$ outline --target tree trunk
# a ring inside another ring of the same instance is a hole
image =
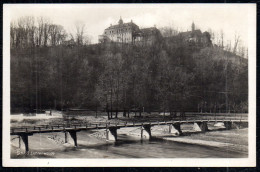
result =
[[[110,115],[110,119],[113,119],[113,112],[111,108]]]
[[[175,110],[173,115],[175,119],[177,116],[177,112]]]
[[[95,117],[97,118],[97,104],[96,107],[96,113]]]
[[[113,117],[113,113],[112,100],[112,84],[110,84],[111,86],[111,91],[110,89],[111,95],[111,106],[110,104],[111,110],[111,120]],[[110,82],[111,82],[111,81],[110,80]]]
[[[109,112],[107,109],[107,119],[110,119]]]
[[[116,110],[116,114],[115,118],[118,118],[118,109]]]
[[[108,119],[110,119],[110,116],[108,108],[106,111],[107,111]]]
[[[123,113],[123,117],[126,117],[126,110],[124,109]]]

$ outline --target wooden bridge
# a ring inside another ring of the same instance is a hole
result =
[[[172,133],[174,129],[178,131],[179,135],[182,135],[181,124],[193,124],[196,131],[203,132],[209,131],[208,127],[208,123],[216,123],[223,122],[226,129],[239,129],[243,127],[248,127],[248,120],[242,119],[229,119],[225,119],[221,119],[187,120],[172,121],[156,122],[119,122],[115,123],[107,122],[80,123],[76,124],[65,124],[45,125],[21,127],[15,127],[11,128],[10,133],[12,135],[19,135],[19,146],[21,138],[24,144],[26,152],[30,151],[29,150],[28,136],[32,136],[33,134],[40,133],[65,132],[65,144],[68,140],[68,133],[69,133],[74,142],[74,145],[77,146],[77,132],[84,131],[82,130],[104,129],[106,130],[106,140],[117,140],[117,130],[121,128],[128,127],[140,127],[141,131],[141,138],[143,138],[144,132],[151,138],[152,136],[151,127],[158,125],[168,125],[169,127],[168,133]]]

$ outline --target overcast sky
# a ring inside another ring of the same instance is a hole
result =
[[[92,43],[96,43],[98,39],[98,35],[102,34],[105,28],[106,28],[111,24],[117,24],[117,23],[121,15],[124,22],[131,22],[131,18],[140,28],[156,26],[158,28],[166,26],[172,26],[180,29],[184,31],[190,30],[192,21],[194,21],[195,25],[203,31],[206,31],[210,28],[217,32],[223,31],[225,35],[225,40],[232,40],[233,42],[236,33],[240,36],[246,46],[247,45],[248,31],[248,14],[249,10],[255,10],[253,5],[243,4],[210,4],[212,5],[204,4],[189,5],[187,4],[158,4],[154,5],[142,4],[135,5],[125,4],[111,4],[107,5],[103,4],[79,4],[75,5],[69,4],[54,4],[48,5],[38,4],[30,5],[16,5],[10,6],[10,13],[11,19],[16,19],[23,16],[42,16],[50,18],[53,23],[63,25],[68,32],[72,32],[76,22],[83,22],[86,26],[86,33],[92,37]]]

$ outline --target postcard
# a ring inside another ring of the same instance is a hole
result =
[[[252,167],[256,165],[256,4],[250,4],[3,4],[3,11],[3,167],[130,167],[134,166],[155,167]]]

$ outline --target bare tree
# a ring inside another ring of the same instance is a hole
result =
[[[17,22],[12,20],[10,28],[11,46],[14,47],[14,46],[19,47],[23,47],[34,46],[34,36],[35,32],[34,17],[30,16],[26,16],[18,19]]]
[[[11,21],[10,26],[10,45],[11,47],[15,47],[17,34],[16,31],[17,31],[17,27],[15,21]]]
[[[81,22],[77,22],[75,23],[76,33],[76,41],[77,45],[83,45],[84,36],[85,32],[85,24]]]
[[[17,25],[17,38],[16,36],[17,41],[16,42],[17,46],[23,46],[23,47],[27,45],[26,38],[27,32],[26,34],[25,23],[25,18],[23,17],[19,19],[18,18]]]
[[[238,45],[240,41],[240,36],[236,34],[235,35],[234,44],[233,53],[236,54]]]
[[[241,45],[238,47],[238,52],[239,56],[243,57],[244,59],[245,57],[245,53],[246,49],[245,46]]]
[[[228,40],[226,46],[226,51],[232,52],[231,51],[232,47],[231,40]]]
[[[248,60],[248,48],[247,46],[246,53],[246,57]]]
[[[50,35],[50,24],[51,26],[49,19],[46,19],[44,24],[43,27],[43,45],[46,46],[47,46],[49,37]]]
[[[38,46],[41,46],[42,44],[43,31],[44,19],[43,17],[38,17],[37,20],[37,34],[36,41]]]
[[[221,46],[221,48],[224,48],[224,33],[222,29],[220,32]]]
[[[91,37],[89,36],[84,36],[83,39],[83,45],[87,45],[91,44]]]
[[[34,38],[35,34],[36,27],[35,26],[35,20],[33,16],[28,16],[27,18],[26,16],[25,23],[26,29],[28,36],[27,41],[28,39],[28,45],[30,46],[34,46],[35,44]]]
[[[175,36],[179,33],[177,28],[176,30],[174,27],[167,26],[169,27],[163,27],[158,30],[160,30],[163,37],[168,37]]]
[[[49,19],[44,17],[38,17],[37,20],[37,34],[36,41],[38,46],[43,46],[41,45],[47,46],[48,41],[49,37],[50,25],[51,23]]]
[[[212,43],[216,44],[215,40],[217,39],[215,39],[216,37],[215,33],[212,29],[208,29],[208,31],[211,36]]]
[[[62,26],[53,24],[52,23],[49,27],[50,37],[50,44],[53,46],[61,44],[65,39],[66,37],[66,33]]]

